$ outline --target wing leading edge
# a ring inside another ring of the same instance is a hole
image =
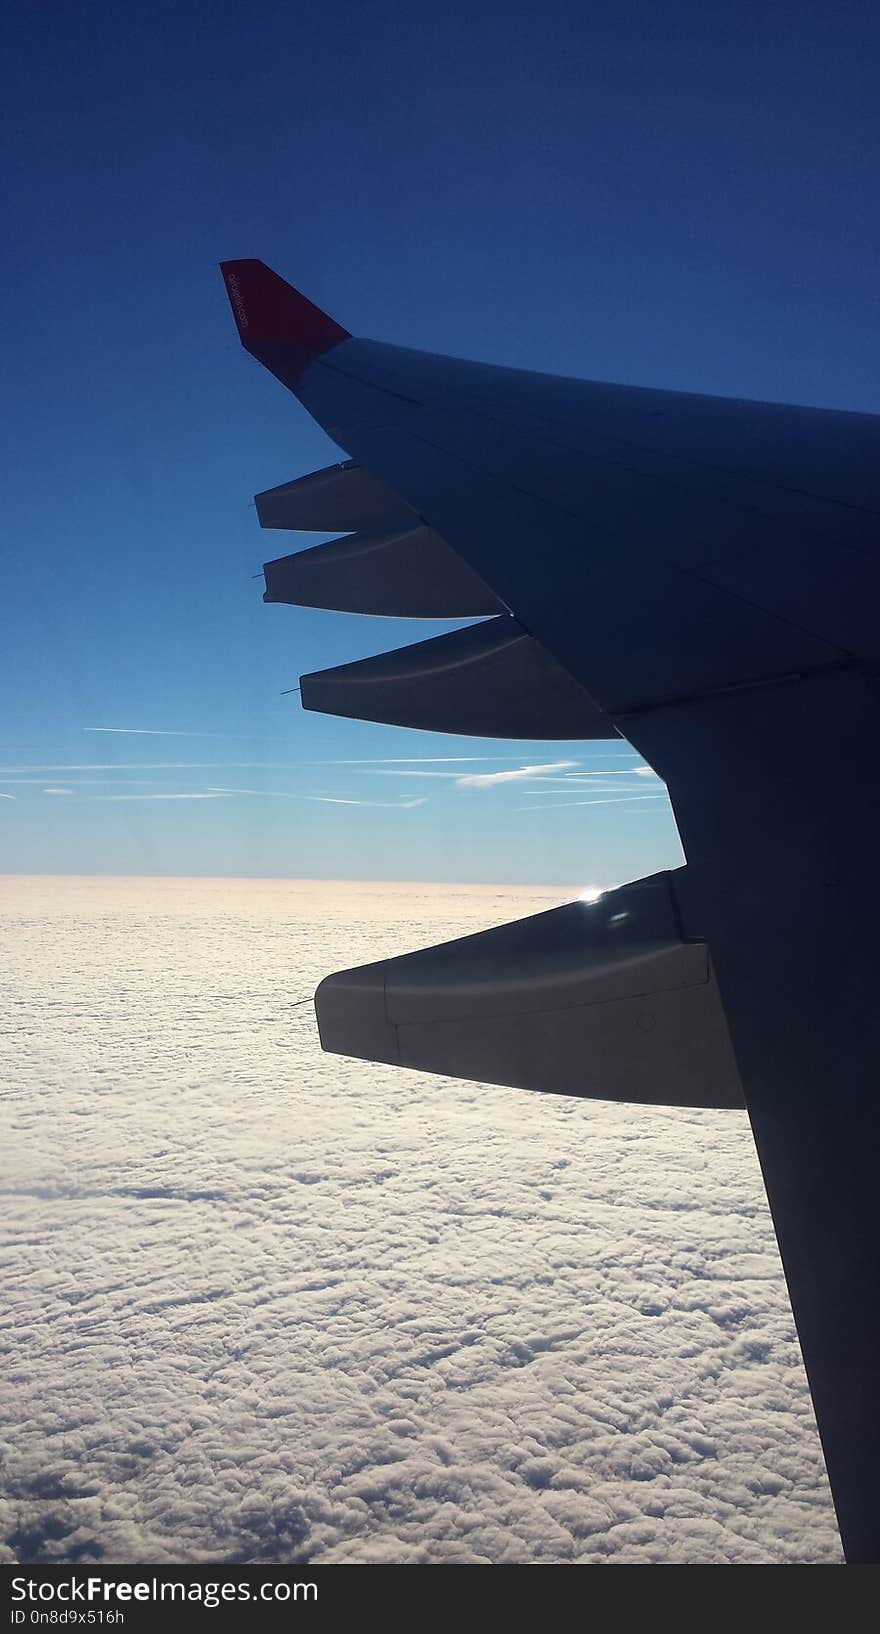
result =
[[[318,548],[325,597],[339,567],[341,600],[308,600],[309,550],[289,558],[284,596],[269,594],[283,563],[267,567],[267,598],[372,610],[392,579],[467,574],[487,600],[441,617],[496,615],[491,624],[303,681],[317,707],[444,730],[512,733],[530,688],[528,661],[566,681],[535,707],[549,737],[560,698],[581,699],[583,735],[622,733],[666,780],[688,860],[687,868],[610,894],[592,921],[579,904],[471,938],[326,979],[316,997],[324,1047],[431,1070],[557,1092],[748,1107],[770,1201],[848,1561],[880,1561],[880,1415],[880,1316],[876,1178],[880,1161],[880,1035],[875,979],[880,890],[875,863],[879,771],[869,751],[880,728],[880,421],[877,417],[558,379],[414,352],[354,338],[256,261],[223,267],[242,341],[302,402],[351,459],[321,527],[355,536]],[[460,637],[494,680],[469,710]],[[341,490],[379,491],[384,511],[360,518]],[[518,660],[503,671],[494,643],[522,631]],[[663,933],[651,928],[662,901],[671,914]],[[824,775],[820,755],[834,744],[834,774]],[[451,603],[425,593],[426,615]]]

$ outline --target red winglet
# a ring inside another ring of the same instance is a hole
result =
[[[243,346],[290,388],[305,368],[319,356],[350,337],[348,332],[259,260],[238,260],[220,264],[227,292]]]

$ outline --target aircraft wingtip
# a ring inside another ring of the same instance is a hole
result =
[[[248,351],[271,366],[266,350],[279,345],[296,350],[301,368],[305,368],[313,359],[350,337],[349,332],[258,259],[238,259],[219,263],[227,293],[242,343]]]

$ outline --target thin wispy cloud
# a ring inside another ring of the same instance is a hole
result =
[[[219,799],[226,797],[225,791],[212,790],[193,792],[168,792],[144,794],[120,794],[98,795],[86,797],[92,800],[110,802],[150,801],[177,801]]]
[[[320,802],[340,805],[399,810],[414,809],[427,803],[425,798],[394,802],[382,802],[349,798],[310,795],[303,797],[309,800]]]
[[[374,767],[373,775],[445,779],[453,781],[457,787],[484,787],[507,782],[527,780],[540,780],[543,774],[555,772],[579,765],[576,760],[563,761],[532,766],[520,766],[510,770],[488,773],[465,773],[417,769]]]
[[[65,763],[54,763],[0,766],[0,772],[12,774],[37,772],[48,773],[138,771],[157,770],[186,771],[200,769],[275,769],[298,770],[297,764],[278,763],[225,762],[203,762]]]
[[[179,737],[222,740],[229,741],[254,741],[285,742],[289,740],[281,736],[268,736],[254,733],[236,734],[169,729],[114,728],[86,726],[81,729],[87,733],[110,735]]]
[[[550,801],[557,800],[562,792],[572,795],[607,791],[622,794],[626,787],[600,777],[588,784],[571,783],[563,778],[546,777],[530,779],[530,790],[535,796]]]
[[[73,796],[73,790],[65,787],[44,787],[42,791],[44,795],[55,796]]]
[[[577,765],[577,761],[563,760],[551,763],[524,766],[513,770],[490,773],[465,774],[457,779],[457,786],[463,788],[486,788],[514,781],[525,781],[551,773],[563,771]]]
[[[667,795],[651,795],[613,796],[609,798],[603,798],[578,801],[563,801],[550,805],[533,806],[522,808],[513,808],[519,811],[540,811],[544,813],[577,806],[577,807],[616,804],[614,805],[637,803],[645,801],[667,800]]]
[[[15,800],[16,796],[12,795],[4,792],[0,794],[0,798],[8,800]]]
[[[535,776],[532,781],[556,790],[564,789],[577,793],[582,788],[592,790],[598,787],[618,788],[622,786],[611,781],[617,777],[647,776],[656,781],[662,781],[650,768],[630,768],[625,771],[614,771],[610,770],[581,772],[571,772],[558,776]]]
[[[69,785],[78,787],[89,786],[99,786],[104,787],[108,784],[119,784],[128,786],[147,785],[156,785],[157,779],[102,776],[103,777],[71,778],[65,780]],[[45,786],[45,775],[41,777],[6,777],[0,778],[0,783],[21,786]]]
[[[587,779],[623,776],[635,776],[656,778],[657,774],[649,767],[631,767],[599,770],[579,771],[573,771],[567,774],[566,781],[572,783]]]
[[[576,793],[608,789],[620,789],[621,785],[609,780],[618,776],[646,775],[658,783],[663,782],[651,769],[631,768],[624,772],[607,771],[573,772],[558,776],[544,776],[536,775],[531,779],[532,785],[542,785],[534,788],[535,794],[545,796],[550,799],[562,792]]]
[[[108,735],[182,737],[229,741],[280,742],[289,743],[289,738],[278,736],[262,736],[258,734],[235,734],[168,729],[117,728],[88,726],[82,728],[83,732]],[[376,757],[303,762],[312,765],[355,765],[429,763],[461,763],[515,759],[516,756],[474,756],[446,756]]]
[[[380,775],[397,777],[442,779],[455,781],[462,775],[458,772],[429,770],[412,770],[396,767],[392,770],[387,767],[371,766],[370,769],[373,775]]]
[[[427,803],[426,797],[403,801],[383,802],[359,799],[354,797],[332,796],[302,793],[297,791],[278,791],[221,787],[211,791],[221,794],[261,798],[275,798],[316,801],[326,803],[397,810],[413,809]]]
[[[441,756],[384,757],[332,760],[302,763],[313,765],[342,765],[365,766],[439,764],[484,763],[519,759],[517,755],[491,756]]]
[[[234,796],[276,798],[299,800],[307,797],[301,792],[288,790],[283,791],[222,786],[209,786],[209,792]]]
[[[0,766],[0,780],[17,778],[17,774],[48,773],[149,771],[234,770],[266,770],[292,772],[318,767],[341,766],[359,766],[382,770],[385,775],[434,776],[456,777],[459,773],[409,771],[396,769],[419,762],[416,756],[414,761],[341,760],[300,760],[292,762],[233,762],[220,760],[192,762],[157,762],[43,763]],[[486,756],[469,757],[442,757],[442,764],[486,763]],[[518,757],[496,757],[501,760]],[[425,762],[432,757],[424,757]]]

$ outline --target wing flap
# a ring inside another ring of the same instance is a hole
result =
[[[619,737],[615,727],[589,696],[514,619],[504,616],[387,653],[301,677],[301,701],[306,710],[449,734],[536,740],[593,740]]]
[[[256,495],[255,503],[260,524],[263,528],[311,532],[357,532],[413,526],[418,516],[409,504],[384,483],[354,461],[347,461],[309,474]]]
[[[502,604],[462,559],[434,531],[421,524],[397,530],[353,534],[265,564],[266,601],[390,617],[458,619],[502,613]]]
[[[743,1097],[706,943],[681,940],[672,875],[664,873],[607,894],[596,903],[576,903],[427,950],[336,974],[322,981],[315,998],[322,1046],[331,1052],[479,1081],[550,1093],[651,1104],[742,1107]]]

